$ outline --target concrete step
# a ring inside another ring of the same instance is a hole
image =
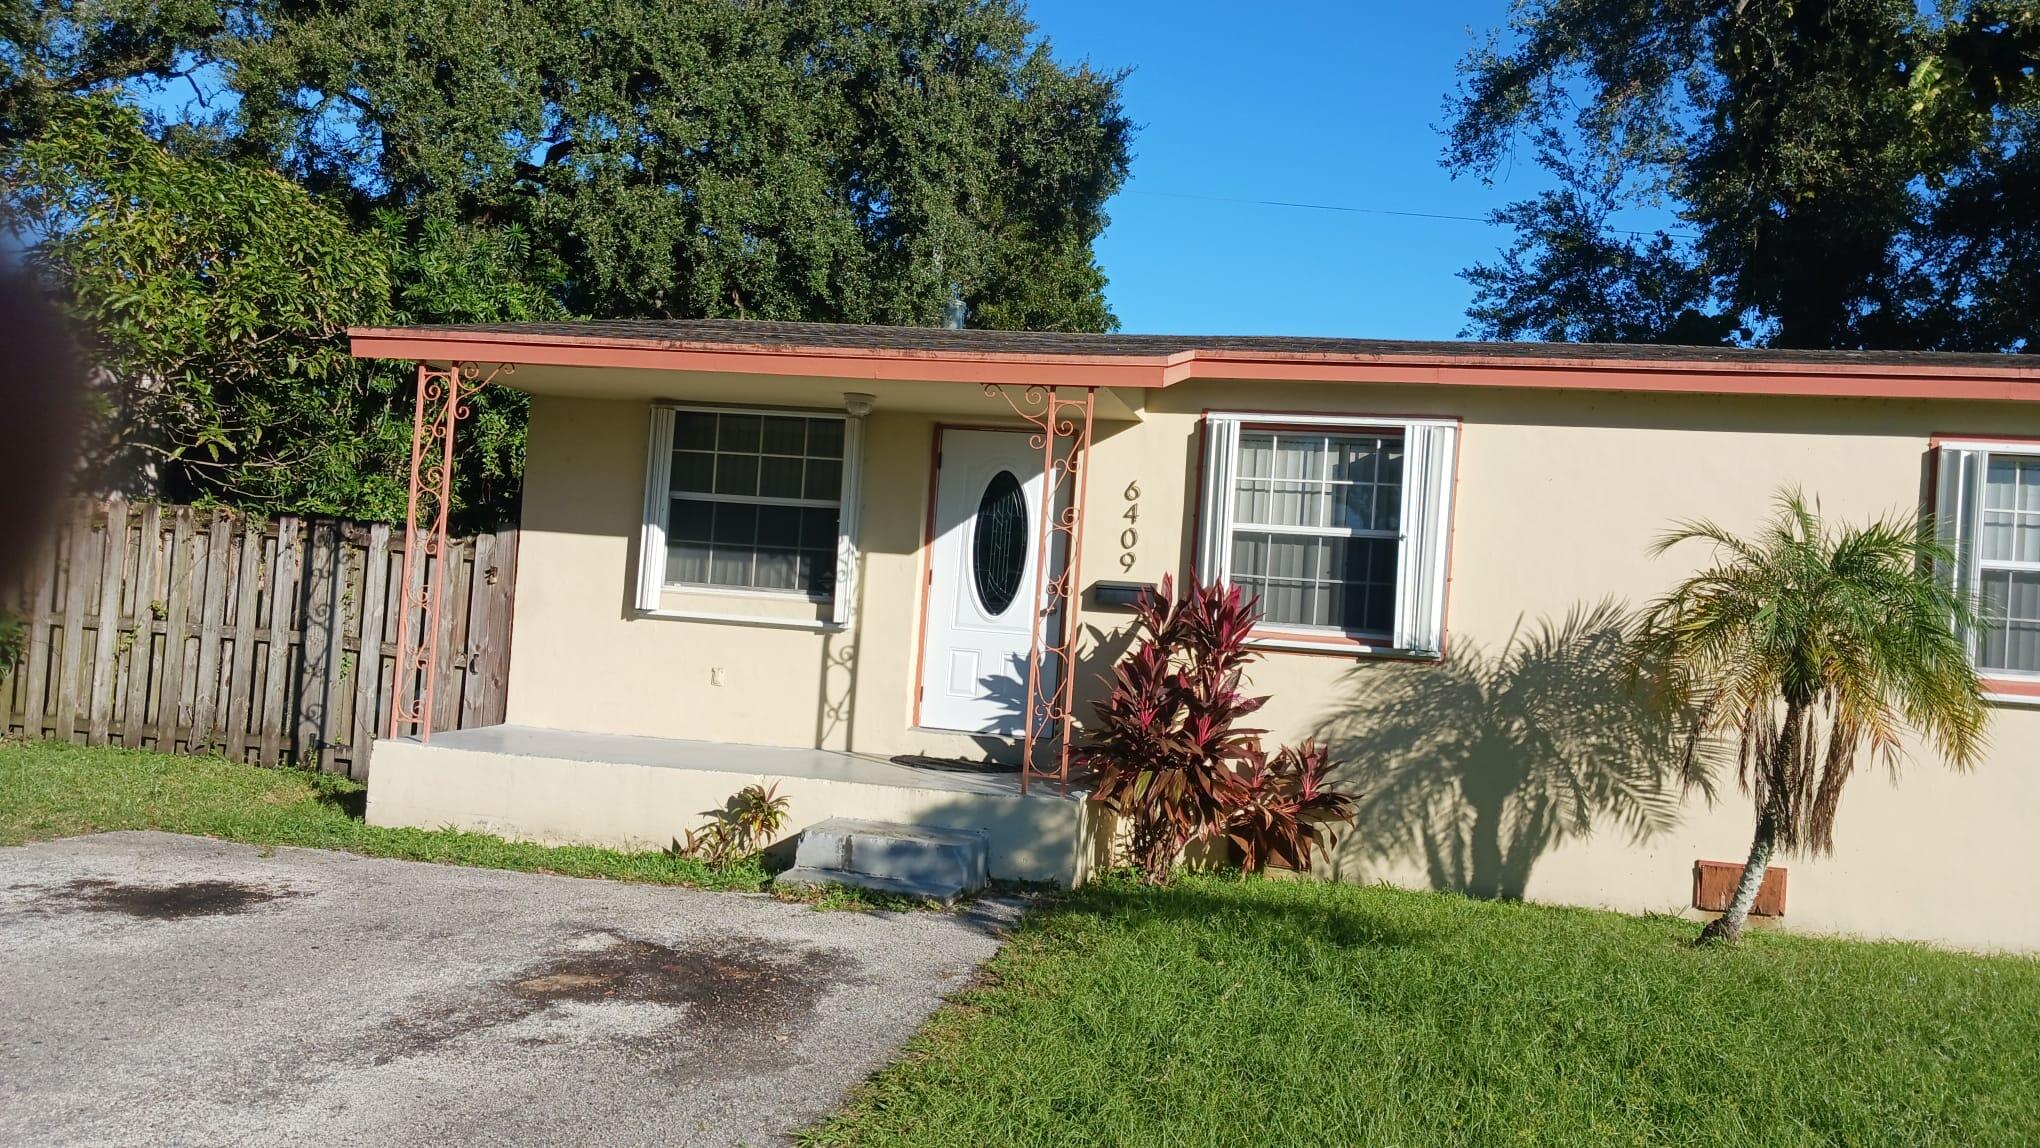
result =
[[[838,885],[932,901],[945,905],[954,904],[966,891],[955,885],[930,882],[915,882],[839,869],[818,869],[797,867],[782,872],[774,878],[774,885],[779,887]]]
[[[796,845],[794,872],[851,874],[900,883],[912,890],[948,890],[943,899],[977,891],[988,884],[988,840],[983,832],[915,826],[835,817],[805,829]]]

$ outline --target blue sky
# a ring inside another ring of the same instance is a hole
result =
[[[1192,0],[1156,3],[1121,0],[1029,0],[1028,11],[1061,59],[1135,69],[1125,84],[1125,108],[1139,127],[1130,183],[1108,206],[1113,222],[1098,247],[1112,306],[1129,332],[1290,334],[1449,339],[1460,333],[1470,292],[1455,272],[1498,253],[1511,232],[1481,223],[1250,205],[1225,200],[1275,200],[1478,217],[1547,185],[1528,163],[1499,174],[1492,189],[1471,176],[1454,181],[1438,163],[1444,97],[1455,88],[1455,65],[1480,36],[1505,21],[1505,0],[1410,4],[1314,2],[1247,4]]]

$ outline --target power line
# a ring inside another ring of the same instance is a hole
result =
[[[1475,223],[1490,226],[1500,226],[1499,221],[1487,217],[1295,201],[1251,198],[1127,188],[1129,194],[1242,205],[1279,207],[1295,209]],[[1656,231],[1609,227],[1607,231],[1630,236],[1653,236]],[[1700,236],[1690,233],[1668,231],[1664,233],[1679,238],[1696,239]]]

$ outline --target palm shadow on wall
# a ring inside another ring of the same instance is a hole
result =
[[[1695,768],[1682,769],[1684,723],[1647,700],[1626,660],[1626,611],[1611,600],[1515,632],[1497,654],[1458,645],[1444,663],[1427,666],[1370,663],[1347,673],[1347,698],[1319,729],[1351,787],[1362,792],[1351,836],[1362,855],[1389,862],[1422,861],[1432,886],[1487,898],[1522,899],[1537,859],[1568,840],[1600,832],[1621,832],[1640,842],[1676,825],[1683,798],[1693,790],[1713,799],[1709,755],[1697,754]]]

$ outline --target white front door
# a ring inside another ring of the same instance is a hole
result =
[[[941,432],[920,703],[920,726],[1015,737],[1024,731],[1043,497],[1042,452],[1027,432],[948,430]],[[1060,547],[1050,561],[1061,561]]]

